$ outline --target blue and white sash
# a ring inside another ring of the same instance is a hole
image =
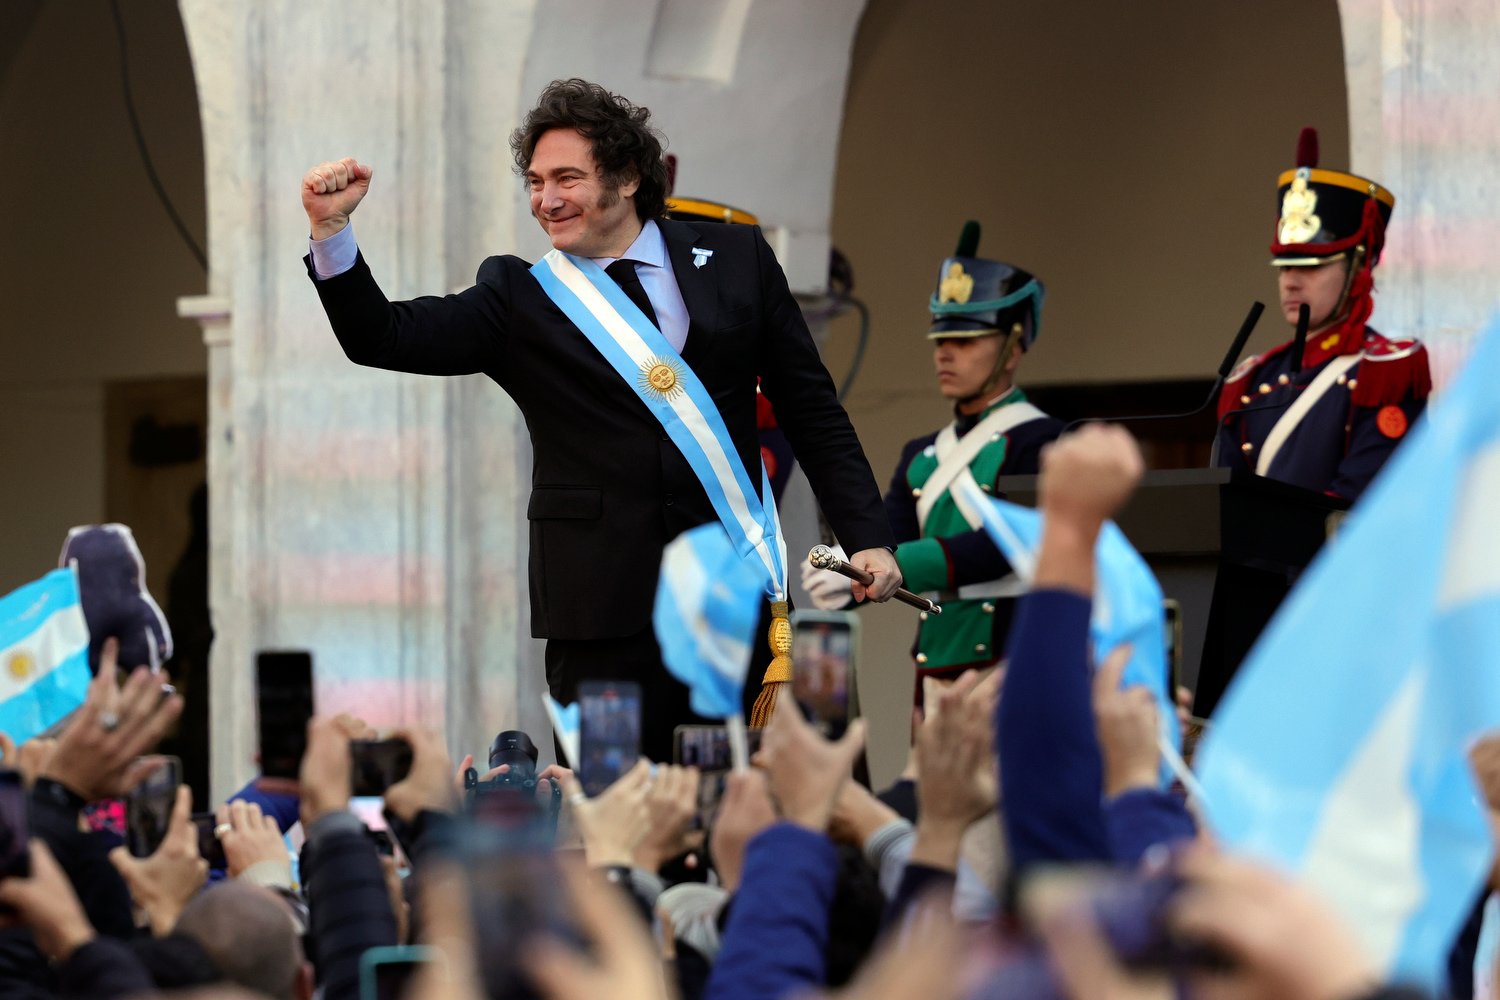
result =
[[[603,269],[588,258],[575,257],[553,249],[529,269],[548,296],[581,331],[655,415],[697,475],[738,553],[757,567],[772,600],[785,600],[787,578],[785,546],[767,472],[762,464],[760,490],[755,489],[718,410],[706,388],[660,332]]]

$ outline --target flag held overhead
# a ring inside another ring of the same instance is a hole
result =
[[[1200,751],[1200,770],[1215,831],[1226,844],[1291,869],[1324,895],[1349,921],[1392,977],[1437,985],[1448,946],[1488,871],[1492,838],[1465,757],[1474,738],[1500,726],[1500,517],[1493,499],[1500,490],[1500,397],[1492,389],[1500,375],[1500,320],[1490,327],[1458,380],[1412,431],[1336,536],[1309,568],[1237,673]]]
[[[741,700],[764,590],[761,573],[737,553],[722,525],[710,522],[682,534],[664,549],[653,619],[663,661],[669,671],[690,688],[692,710],[709,718],[727,718],[741,713]]]
[[[88,664],[89,633],[80,599],[76,568],[70,566],[57,570],[0,598],[0,728],[18,744],[47,731],[83,704],[92,675]]]

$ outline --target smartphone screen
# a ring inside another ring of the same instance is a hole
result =
[[[728,770],[731,766],[731,754],[727,731],[724,726],[698,725],[680,725],[674,731],[674,762],[681,765],[698,767],[702,771]]]
[[[580,708],[580,763],[577,776],[586,795],[598,795],[633,766],[640,756],[641,695],[639,683],[627,681],[584,681],[579,684],[578,697]]]
[[[306,744],[306,727],[314,711],[311,653],[304,651],[263,651],[257,654],[257,703],[261,773],[265,777],[297,778]]]
[[[726,778],[732,766],[732,761],[727,728],[722,726],[702,725],[680,725],[674,731],[674,762],[681,765],[697,767],[701,771],[696,816],[696,828],[707,828],[717,810],[724,791]],[[760,748],[762,729],[754,728],[746,731],[748,752],[752,757]]]
[[[413,977],[424,965],[444,961],[441,951],[427,946],[398,945],[368,948],[362,955],[360,962],[360,1000],[399,1000],[405,995]]]
[[[216,835],[217,819],[214,813],[193,813],[191,819],[196,829],[199,854],[212,869],[227,869],[227,863],[222,842]]]
[[[405,739],[392,738],[384,740],[355,740],[350,742],[351,768],[351,794],[356,797],[382,796],[390,786],[402,780],[409,774],[412,762],[412,748]]]
[[[176,799],[177,789],[181,782],[182,768],[180,759],[176,757],[165,757],[160,765],[126,795],[126,839],[131,855],[141,858],[153,855],[166,836]]]
[[[847,729],[852,714],[856,621],[852,612],[799,612],[792,615],[793,639],[793,667],[792,694],[805,716],[826,739],[839,739]]]
[[[0,770],[0,878],[11,877],[30,877],[29,841],[28,796],[19,772],[11,770]]]

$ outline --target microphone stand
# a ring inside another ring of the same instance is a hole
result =
[[[1063,434],[1083,424],[1108,419],[1118,422],[1138,422],[1154,420],[1182,419],[1195,416],[1212,406],[1241,352],[1254,330],[1265,307],[1261,301],[1255,301],[1250,308],[1229,349],[1217,371],[1216,378],[1203,403],[1189,411],[1167,414],[1152,414],[1114,418],[1084,417],[1069,423],[1064,427]]]

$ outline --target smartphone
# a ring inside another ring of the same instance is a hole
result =
[[[544,832],[534,825],[507,830],[475,824],[463,834],[461,855],[469,888],[474,940],[487,943],[476,955],[485,996],[528,1000],[542,996],[524,967],[528,944],[540,935],[582,945],[581,937],[572,918],[568,892],[562,890],[562,873]]]
[[[11,877],[29,878],[31,872],[29,849],[30,829],[28,815],[28,795],[18,771],[0,769],[0,879]]]
[[[143,858],[153,855],[166,836],[182,775],[182,766],[179,757],[162,757],[162,763],[126,795],[126,840],[129,851],[134,857]]]
[[[209,812],[193,813],[191,819],[196,829],[199,854],[208,864],[211,869],[227,869],[227,860],[225,856],[222,842],[214,832],[218,824],[216,814]]]
[[[312,657],[308,651],[262,651],[257,654],[256,669],[257,710],[261,772],[264,777],[297,778],[305,749],[307,725],[314,713],[313,694]]]
[[[405,995],[413,977],[423,966],[446,962],[442,952],[434,947],[417,945],[374,946],[364,951],[360,958],[359,979],[361,1000],[398,1000]]]
[[[827,739],[838,739],[844,734],[851,719],[857,716],[857,699],[855,693],[855,659],[858,642],[858,620],[854,612],[794,611],[791,617],[793,633],[793,677],[791,685],[793,697],[810,723]]]
[[[578,701],[580,708],[580,759],[577,775],[585,794],[593,796],[602,792],[635,764],[640,755],[641,731],[641,689],[638,683],[630,681],[581,681],[578,688]]]
[[[1168,670],[1168,686],[1167,697],[1170,703],[1176,704],[1178,688],[1183,685],[1182,674],[1183,653],[1181,607],[1177,599],[1167,598],[1162,601],[1163,613],[1164,641]]]
[[[370,829],[366,828],[367,836],[375,847],[378,855],[382,857],[395,857],[395,842],[388,829]]]
[[[674,731],[674,763],[700,768],[701,773],[695,823],[698,829],[706,829],[718,808],[732,763],[727,729],[723,726],[701,725],[679,725]],[[751,757],[760,749],[762,729],[754,728],[746,731],[748,752]]]
[[[726,770],[732,767],[732,758],[727,730],[724,726],[706,725],[679,725],[674,729],[673,762],[683,766],[694,766],[703,771]],[[746,730],[748,754],[752,757],[760,748],[763,729],[751,728]]]
[[[351,766],[351,794],[356,797],[382,796],[390,786],[404,779],[410,773],[413,751],[406,739],[391,738],[383,740],[353,740],[350,744]]]

